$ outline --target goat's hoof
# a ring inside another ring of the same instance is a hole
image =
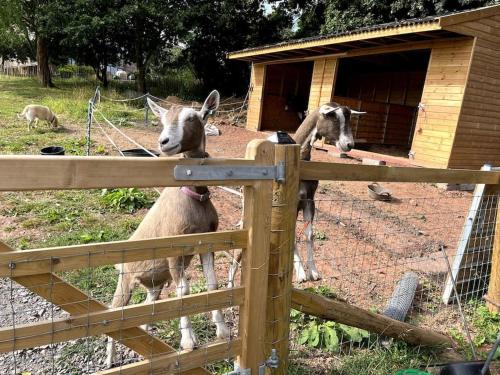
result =
[[[308,277],[307,277],[304,272],[304,274],[302,274],[297,276],[297,280],[295,280],[299,283],[302,283],[308,281]]]
[[[193,332],[192,336],[191,334],[187,335],[187,337],[183,337],[182,336],[180,345],[183,350],[187,350],[191,351],[195,349],[198,345],[197,339],[196,338]]]
[[[217,324],[216,327],[216,334],[217,338],[222,339],[226,339],[230,337],[230,329],[224,324]]]
[[[316,271],[310,271],[308,274],[308,279],[311,281],[317,281],[321,280],[321,278],[320,274]]]

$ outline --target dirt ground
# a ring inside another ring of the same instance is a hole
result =
[[[321,182],[316,197],[317,203],[315,259],[323,280],[315,283],[309,282],[303,286],[326,285],[346,299],[363,307],[382,310],[391,294],[395,284],[404,272],[412,271],[418,274],[422,286],[418,298],[421,303],[417,310],[436,311],[446,276],[446,265],[440,247],[444,247],[452,260],[473,193],[445,191],[431,184],[415,183],[388,183],[383,185],[392,192],[394,199],[390,203],[371,200],[367,194],[367,184],[363,182]],[[248,131],[241,126],[233,126],[226,117],[217,117],[210,120],[221,130],[221,135],[207,137],[207,150],[212,157],[244,157],[246,144],[253,139],[267,137],[268,133]],[[221,220],[221,229],[233,229],[239,220],[241,205],[240,198],[217,188],[212,188],[213,200],[218,209]],[[138,126],[124,129],[131,137],[147,147],[156,148],[156,142],[160,131],[159,126]],[[332,157],[332,153],[314,149],[311,160],[340,163],[359,164],[358,160]],[[409,165],[406,159],[399,157],[385,158],[388,165]],[[357,157],[381,157],[377,154],[354,150],[351,154]],[[304,241],[300,238],[302,224],[298,223],[299,246],[305,259]],[[114,139],[120,147],[132,147],[124,139]],[[103,138],[95,138],[96,143],[105,142]]]

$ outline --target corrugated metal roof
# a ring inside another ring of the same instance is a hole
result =
[[[403,26],[407,26],[437,23],[442,15],[438,16],[431,16],[423,18],[417,18],[409,19],[387,23],[364,27],[349,31],[334,33],[323,35],[285,41],[278,43],[258,46],[231,52],[230,55],[255,51],[270,48],[286,46],[290,46],[307,42],[320,41],[322,40],[360,34],[368,32],[393,29],[396,29]]]

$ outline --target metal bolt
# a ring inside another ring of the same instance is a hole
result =
[[[9,261],[8,268],[12,270],[16,268],[16,263],[15,263],[11,261],[10,263]]]
[[[228,170],[226,173],[226,174],[228,177],[233,176],[234,172],[232,170]]]
[[[109,323],[109,321],[107,320],[103,320],[102,323],[102,325],[107,326]]]
[[[191,176],[192,174],[192,170],[188,169],[187,171],[186,169],[186,174],[187,176]]]
[[[266,176],[268,175],[268,171],[267,170],[263,170],[262,173],[265,177]]]

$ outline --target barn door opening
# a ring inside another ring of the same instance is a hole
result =
[[[313,69],[313,62],[302,62],[298,63],[274,64],[267,66],[264,89],[262,115],[261,120],[261,130],[279,130],[294,131],[299,127],[303,114],[307,109]]]
[[[356,149],[365,147],[380,152],[389,151],[389,147],[397,154],[399,150],[402,155],[407,155],[412,142],[413,132],[418,113],[418,105],[421,99],[431,50],[417,50],[403,52],[346,58],[340,60],[333,100],[357,110],[368,112],[358,119],[352,118],[353,132],[356,139]]]

